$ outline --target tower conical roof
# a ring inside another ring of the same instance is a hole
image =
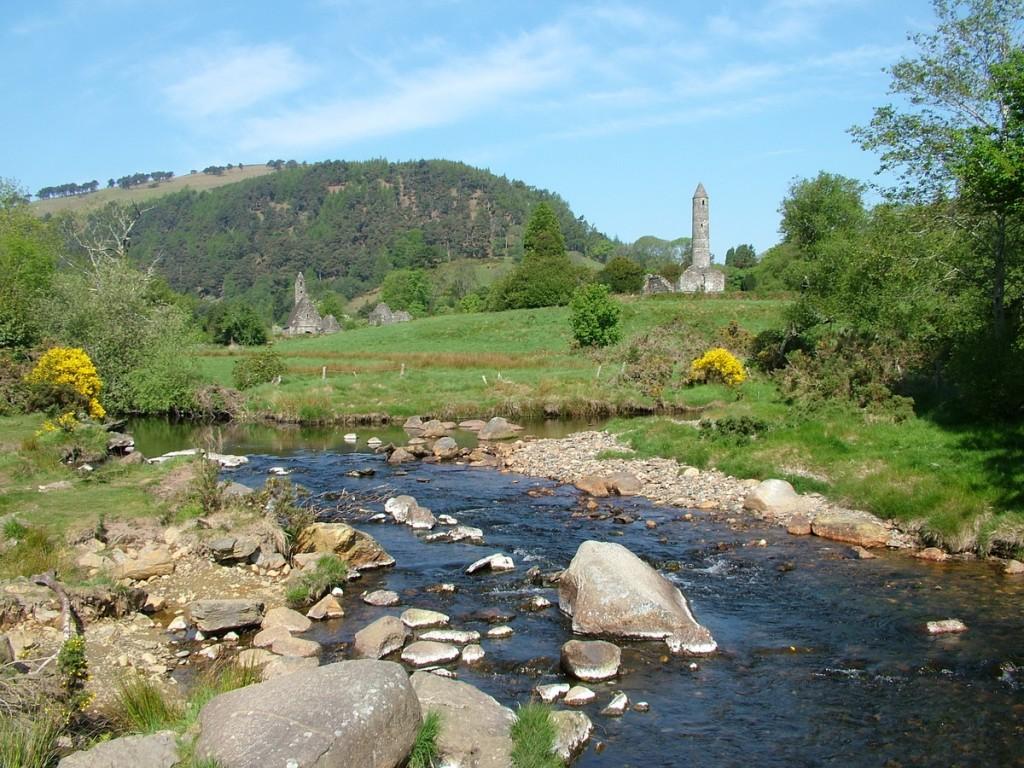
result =
[[[693,198],[707,198],[708,196],[704,187],[702,183],[699,182],[695,191]]]

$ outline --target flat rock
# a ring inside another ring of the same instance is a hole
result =
[[[303,529],[297,538],[295,550],[298,553],[313,553],[336,554],[347,563],[350,568],[361,571],[394,565],[395,561],[374,538],[344,523],[315,523]]]
[[[271,655],[270,660],[263,665],[261,678],[265,681],[302,671],[306,671],[318,668],[320,664],[318,657],[304,657]]]
[[[74,753],[60,760],[57,768],[171,768],[178,763],[177,734],[171,731],[160,731],[154,734],[126,736],[101,742],[90,749]]]
[[[615,472],[608,476],[605,481],[609,491],[621,496],[634,496],[640,494],[644,484],[633,474],[626,472]]]
[[[385,616],[378,619],[357,632],[354,638],[353,651],[355,656],[361,658],[379,659],[403,647],[410,634],[408,628],[397,618],[393,616]]]
[[[610,495],[610,490],[607,482],[605,478],[597,475],[587,475],[577,480],[574,485],[578,489],[594,497],[606,497]]]
[[[387,607],[396,605],[400,603],[400,597],[396,592],[389,590],[375,590],[363,594],[362,597],[363,602],[370,605],[380,607]]]
[[[579,679],[589,682],[597,682],[613,678],[617,675],[621,661],[621,651],[619,647],[609,642],[598,640],[587,641],[577,640],[570,640],[561,647],[561,666],[568,673]]]
[[[772,515],[783,516],[792,514],[803,510],[805,503],[802,497],[795,491],[790,483],[779,479],[766,479],[749,490],[742,504],[745,509],[763,512]]]
[[[282,656],[306,658],[318,658],[322,652],[322,648],[320,644],[311,640],[292,637],[278,637],[273,643],[270,650],[275,654]]]
[[[309,619],[316,620],[324,620],[340,618],[344,616],[344,610],[336,597],[332,594],[328,594],[323,597],[308,610],[306,615]]]
[[[403,649],[401,656],[403,661],[417,667],[448,663],[459,658],[461,654],[460,650],[456,647],[447,643],[419,640],[410,644]]]
[[[568,706],[583,706],[590,703],[596,698],[596,694],[590,689],[584,686],[573,686],[565,695],[564,700],[564,704]]]
[[[277,640],[290,638],[291,634],[287,628],[283,626],[274,626],[260,631],[253,637],[252,644],[254,648],[270,648]]]
[[[205,599],[193,601],[186,607],[186,619],[205,633],[211,633],[259,625],[263,617],[263,604],[255,600],[237,599]]]
[[[275,607],[267,611],[261,623],[261,629],[268,629],[274,627],[283,627],[290,632],[302,633],[309,630],[312,626],[310,619],[295,610],[285,607]]]
[[[512,711],[481,691],[466,683],[442,678],[423,672],[415,672],[410,679],[424,712],[435,711],[440,714],[440,731],[438,739],[439,765],[469,768],[510,768],[512,744],[510,730],[515,718]]]
[[[468,431],[477,432],[483,428],[486,424],[485,421],[477,419],[462,420],[458,424],[458,428]]]
[[[411,629],[419,628],[441,626],[447,625],[450,621],[450,617],[443,613],[429,610],[414,608],[409,608],[401,614],[401,622]]]
[[[255,768],[259,766],[298,768],[357,766],[364,768],[395,768],[404,763],[422,723],[420,703],[403,667],[387,661],[346,661],[297,672],[216,696],[203,707],[200,716],[200,733],[195,746],[199,758],[216,760],[224,768]]]
[[[514,631],[510,626],[504,625],[498,625],[500,626],[495,626],[487,630],[486,635],[488,638],[495,639],[502,639],[507,638],[513,635]]]
[[[477,643],[480,639],[480,633],[474,630],[436,629],[432,629],[419,635],[418,639],[423,640],[449,643],[457,645],[464,645],[472,643]]]
[[[572,618],[573,631],[582,634],[664,639],[673,652],[700,654],[714,652],[717,646],[709,631],[695,620],[686,600],[679,589],[626,548],[618,544],[588,541],[581,544],[569,567],[559,579],[559,608]]]
[[[812,527],[810,519],[801,514],[797,514],[792,517],[787,525],[787,532],[792,535],[804,536],[812,534]]]
[[[860,516],[840,513],[827,513],[817,516],[812,524],[812,532],[817,536],[824,538],[862,546],[866,548],[885,547],[889,538],[889,530],[881,521],[868,519]]]
[[[481,570],[487,569],[494,572],[500,572],[512,570],[515,568],[514,560],[502,553],[494,553],[494,554],[481,558],[468,566],[465,572],[469,575]]]
[[[425,540],[429,542],[441,541],[450,542],[456,542],[464,540],[468,540],[474,543],[481,544],[485,541],[483,531],[479,528],[462,525],[456,525],[453,528],[426,536]]]
[[[928,547],[911,553],[912,557],[922,560],[934,562],[945,562],[948,558],[947,553],[936,547]]]
[[[551,713],[551,719],[555,729],[554,753],[566,764],[570,763],[583,751],[590,739],[593,732],[593,725],[590,719],[582,712],[568,711],[557,711]]]
[[[1006,575],[1020,575],[1024,574],[1024,563],[1014,559],[1009,559],[1004,563],[1003,572]]]
[[[967,631],[967,627],[965,623],[958,619],[952,618],[950,619],[931,621],[927,622],[926,627],[929,634],[934,635],[961,633]]]

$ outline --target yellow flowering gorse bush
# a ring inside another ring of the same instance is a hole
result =
[[[42,355],[26,379],[29,384],[45,386],[71,393],[81,401],[90,418],[100,419],[105,416],[105,410],[97,398],[102,388],[102,382],[92,361],[82,348],[54,347]],[[73,429],[75,420],[73,411],[60,416],[54,428]],[[70,421],[65,421],[66,417],[70,417]]]
[[[747,374],[741,362],[725,348],[711,348],[703,355],[692,362],[690,374],[692,379],[718,379],[731,388],[738,386],[746,380]]]

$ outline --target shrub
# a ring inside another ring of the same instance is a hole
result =
[[[60,648],[57,659],[58,669],[64,688],[64,693],[69,711],[73,713],[84,711],[92,699],[92,695],[86,692],[85,687],[88,677],[88,665],[85,653],[85,638],[81,635],[76,635],[67,639]]]
[[[769,329],[756,335],[750,344],[751,364],[763,372],[770,373],[788,366],[788,357],[791,352],[809,350],[810,346],[803,336],[792,330]]]
[[[730,387],[739,386],[746,379],[747,375],[741,362],[725,349],[719,347],[709,350],[703,355],[692,362],[690,373],[691,379],[709,381],[715,380],[720,381]]]
[[[590,284],[577,289],[570,302],[570,314],[569,321],[575,341],[582,346],[604,347],[619,341],[622,335],[620,323],[621,311],[619,306],[610,296],[607,286],[599,284]]]
[[[618,255],[610,259],[606,265],[598,274],[597,281],[606,286],[614,293],[638,293],[643,285],[644,275],[644,267],[626,256]]]
[[[438,747],[437,742],[440,731],[440,714],[436,711],[429,711],[426,716],[418,732],[408,759],[407,768],[433,768],[438,754]]]
[[[281,358],[274,350],[266,349],[240,359],[234,364],[232,375],[235,384],[238,389],[243,390],[265,383],[271,382],[285,373],[285,366]]]
[[[304,570],[295,584],[287,590],[286,598],[291,607],[296,608],[304,607],[318,600],[334,588],[344,584],[347,576],[347,564],[341,559],[334,555],[326,554],[319,558],[313,568]]]
[[[550,709],[547,705],[531,703],[520,706],[510,732],[513,743],[511,758],[513,768],[562,768],[563,763],[554,753],[556,733]]]
[[[730,417],[726,416],[716,420],[702,419],[698,424],[699,435],[700,439],[722,441],[737,445],[746,444],[769,430],[768,422],[749,416]]]
[[[73,413],[85,413],[94,418],[103,418],[105,412],[98,398],[103,384],[89,355],[82,348],[54,347],[43,354],[25,379],[32,388],[35,396],[42,407],[55,407],[63,411]]]

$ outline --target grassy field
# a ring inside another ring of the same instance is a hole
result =
[[[179,176],[164,182],[160,182],[153,185],[143,185],[125,190],[120,188],[102,189],[89,194],[35,201],[31,204],[32,210],[40,216],[50,213],[69,211],[73,213],[81,213],[102,207],[109,202],[127,203],[132,202],[140,203],[144,201],[190,188],[197,191],[211,189],[273,172],[273,169],[261,164],[253,164],[227,170],[220,176],[199,173]]]
[[[396,418],[423,413],[451,417],[471,417],[499,413],[514,417],[528,417],[556,407],[562,416],[585,416],[629,412],[654,406],[654,401],[618,378],[618,360],[626,346],[595,354],[573,348],[566,308],[544,309],[431,317],[388,327],[367,327],[323,337],[280,341],[274,346],[287,362],[288,372],[281,385],[265,385],[251,392],[249,405],[253,415],[321,423],[356,414],[386,413]],[[709,338],[734,319],[753,332],[778,324],[784,301],[677,296],[625,302],[623,316],[627,338],[656,326],[687,327]],[[200,358],[203,373],[221,383],[230,384],[233,363],[248,351],[206,347]],[[668,404],[681,402],[679,392],[666,392]]]

